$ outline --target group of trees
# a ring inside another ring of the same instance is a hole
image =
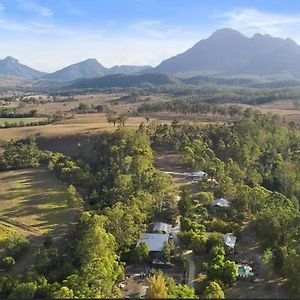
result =
[[[204,170],[210,178],[214,178],[218,184],[214,185],[208,182],[199,183],[202,192],[191,199],[184,192],[179,208],[183,217],[181,238],[190,248],[196,245],[195,250],[202,249],[205,253],[205,239],[202,233],[205,227],[209,231],[213,228],[224,233],[231,231],[238,233],[239,224],[243,221],[252,221],[263,247],[272,251],[272,266],[288,278],[290,290],[293,295],[300,295],[299,286],[295,283],[300,281],[296,269],[300,267],[296,259],[300,256],[298,244],[300,235],[299,210],[299,180],[300,173],[299,154],[300,134],[297,128],[292,124],[286,125],[282,123],[278,117],[253,111],[247,110],[242,118],[230,124],[222,125],[211,125],[205,128],[200,128],[179,124],[163,127],[163,136],[173,141],[173,146],[177,147],[183,153],[183,159],[191,165],[194,170]],[[211,192],[217,197],[225,197],[233,202],[230,209],[216,215],[208,214],[208,205],[211,201]],[[157,126],[158,136],[162,135],[162,127]],[[153,132],[149,132],[155,140],[159,141]],[[198,246],[194,239],[199,241]],[[204,224],[204,228],[198,226]]]
[[[89,105],[85,103],[79,103],[79,105],[73,109],[71,110],[73,111],[80,114],[89,113],[103,112],[105,108],[103,105],[95,105],[93,104]]]
[[[109,123],[113,123],[114,127],[117,124],[124,127],[126,122],[128,118],[125,114],[122,114],[118,115],[115,111],[109,110],[107,110],[106,114],[107,122]]]
[[[103,225],[104,221],[102,217],[96,214],[84,212],[77,224],[73,235],[69,238],[67,246],[62,252],[52,246],[40,249],[36,252],[34,265],[25,274],[14,277],[8,276],[1,276],[0,281],[0,296],[16,299],[48,298],[119,298],[121,295],[116,283],[124,277],[123,266],[116,252],[117,246],[114,237],[105,230]]]

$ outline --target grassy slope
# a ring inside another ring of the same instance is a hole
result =
[[[42,234],[66,227],[74,218],[74,210],[67,207],[66,200],[67,198],[66,187],[49,172],[43,169],[28,169],[24,170],[10,171],[0,173],[0,204],[0,221],[11,226],[11,230],[15,230],[24,235],[28,234],[38,236]]]

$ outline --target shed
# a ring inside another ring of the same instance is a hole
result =
[[[219,198],[221,199],[217,199],[213,201],[211,205],[214,206],[222,207],[225,208],[229,208],[231,204],[231,202],[223,198]]]
[[[159,222],[155,223],[152,231],[155,232],[161,232],[165,234],[170,234],[172,229],[172,225],[162,222]]]
[[[165,242],[168,242],[169,236],[166,234],[147,233],[146,233],[138,240],[137,245],[141,244],[139,243],[144,243],[148,245],[150,252],[161,252],[164,246]]]
[[[224,235],[224,239],[225,245],[229,247],[230,249],[234,249],[236,242],[236,238],[237,240],[236,236],[233,235],[233,233],[229,233]]]
[[[207,174],[205,172],[201,171],[195,171],[197,172],[192,172],[192,173],[191,175],[193,180],[202,180]]]

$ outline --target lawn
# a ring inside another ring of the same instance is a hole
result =
[[[37,236],[47,233],[59,233],[63,232],[65,227],[74,220],[74,216],[78,214],[72,209],[68,208],[66,201],[67,198],[66,187],[47,170],[41,169],[30,169],[2,172],[0,174],[0,224],[3,228],[0,232],[3,235],[7,235],[9,230],[17,231],[23,235],[28,236],[32,235]]]

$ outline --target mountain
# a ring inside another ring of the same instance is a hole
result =
[[[31,68],[22,64],[20,64],[18,60],[10,56],[9,56],[4,59],[0,60],[0,75],[5,76],[12,76],[21,77],[27,79],[31,79],[38,78],[46,74],[46,73],[41,72]]]
[[[165,60],[154,69],[157,72],[173,73],[197,71],[205,72],[210,74],[227,75],[251,74],[260,75],[289,74],[293,76],[300,77],[300,47],[297,43],[290,39],[275,38],[266,34],[256,34],[250,38],[245,36],[239,32],[231,29],[221,29],[216,31],[208,38],[200,41],[191,48],[183,53]]]
[[[95,59],[88,59],[78,63],[73,64],[55,72],[44,77],[43,80],[48,80],[64,82],[70,82],[78,79],[99,77],[107,75],[116,74],[129,74],[136,73],[152,67],[148,66],[133,66],[127,65],[115,66],[111,68],[106,68]]]
[[[115,87],[122,88],[137,86],[140,86],[146,84],[159,85],[172,84],[177,83],[177,80],[166,74],[154,73],[147,73],[149,74],[133,75],[117,74],[101,77],[89,79],[84,79],[78,80],[67,87],[74,89],[91,88],[100,88],[98,89],[107,88],[111,88]]]
[[[42,79],[57,81],[61,81],[64,82],[73,81],[82,78],[91,78],[93,77],[106,75],[106,70],[108,70],[95,59],[88,59],[81,62],[73,64],[46,76]]]
[[[124,65],[117,66],[119,65],[115,66],[112,66],[114,67],[108,69],[108,72],[111,74],[127,74],[138,73],[146,70],[151,72],[152,67],[148,65],[142,66]]]

